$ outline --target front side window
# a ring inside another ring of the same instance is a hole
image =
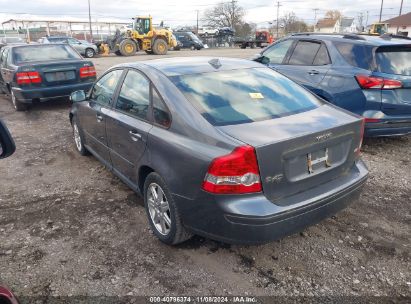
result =
[[[284,58],[286,55],[289,48],[293,42],[292,40],[284,40],[286,41],[279,42],[274,45],[268,49],[268,50],[263,53],[264,56],[270,59],[270,63],[273,64],[280,64],[283,62]]]
[[[145,76],[140,73],[136,71],[130,70],[127,74],[121,88],[116,104],[115,108],[140,119],[147,120],[148,116],[148,112],[150,103],[150,82]]]
[[[253,68],[188,75],[175,76],[169,77],[173,82],[200,113],[212,124],[217,126],[239,124],[278,118],[310,110],[315,108],[322,104],[319,100],[306,90],[287,78],[269,68]]]
[[[90,99],[99,103],[103,105],[109,105],[115,92],[117,85],[122,73],[122,70],[115,70],[106,74],[96,82],[91,92]]]
[[[291,65],[313,65],[314,60],[321,46],[321,43],[308,41],[298,41],[288,62]]]

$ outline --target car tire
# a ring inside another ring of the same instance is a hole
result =
[[[27,110],[27,105],[18,100],[15,95],[12,89],[11,91],[11,99],[13,106],[14,107],[16,111],[23,111]]]
[[[194,45],[193,44],[190,48],[191,50],[195,50],[196,49]]]
[[[89,48],[88,47],[85,51],[85,57],[87,58],[91,58],[95,56],[95,51],[93,49]]]
[[[83,156],[85,156],[90,155],[89,151],[86,149],[83,143],[83,141],[80,130],[78,127],[77,123],[73,117],[72,125],[73,131],[73,136],[76,148],[77,151]]]
[[[118,56],[122,56],[121,52],[118,50],[114,52],[116,56],[117,55]]]
[[[161,176],[155,172],[151,172],[147,177],[144,184],[144,201],[146,212],[150,226],[155,236],[161,241],[169,245],[175,245],[183,242],[192,237],[192,233],[188,232],[182,223],[181,216],[168,188],[165,182]]]

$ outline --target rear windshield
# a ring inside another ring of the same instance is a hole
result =
[[[307,91],[287,78],[267,68],[246,69],[169,77],[173,82],[202,115],[212,124],[217,126],[239,124],[265,120],[281,117],[305,111],[315,108],[322,104],[319,100]]]
[[[358,44],[346,42],[335,41],[334,44],[339,52],[350,65],[368,70],[372,70],[373,64],[373,46],[367,45]]]
[[[62,60],[75,59],[79,59],[81,58],[76,51],[73,50],[70,46],[66,45],[51,45],[47,44],[49,45],[33,46],[17,47],[12,49],[13,55],[13,60],[15,64],[30,62],[41,61]]]
[[[385,73],[393,74],[397,74],[411,76],[411,45],[407,47],[404,47],[386,48],[382,47],[376,50],[376,62],[378,71]]]

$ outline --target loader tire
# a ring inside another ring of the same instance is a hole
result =
[[[136,54],[137,50],[137,46],[133,41],[129,39],[126,39],[122,41],[119,46],[119,50],[122,56],[132,56]]]
[[[167,54],[168,48],[167,42],[163,39],[158,39],[156,40],[155,41],[152,50],[155,55],[163,55]]]

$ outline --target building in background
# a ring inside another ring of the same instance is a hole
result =
[[[411,12],[383,21],[384,23],[388,23],[388,32],[396,34],[398,29],[398,34],[403,35],[409,37],[411,37]]]
[[[123,20],[111,19],[103,18],[98,20],[92,21],[92,25],[93,37],[90,37],[89,26],[88,20],[69,18],[65,19],[61,18],[50,19],[46,18],[39,19],[33,16],[27,16],[27,18],[21,19],[11,19],[2,23],[2,27],[0,30],[0,37],[9,36],[18,36],[30,41],[35,41],[43,36],[62,35],[71,36],[83,40],[104,40],[109,36],[114,34],[116,30],[122,28],[131,23]]]
[[[336,21],[332,19],[328,18],[322,18],[324,19],[319,19],[316,24],[315,29],[316,32],[325,33],[333,33],[335,28],[335,25]]]
[[[354,18],[348,17],[342,17],[335,22],[334,28],[334,32],[337,33],[357,33],[358,31]]]

